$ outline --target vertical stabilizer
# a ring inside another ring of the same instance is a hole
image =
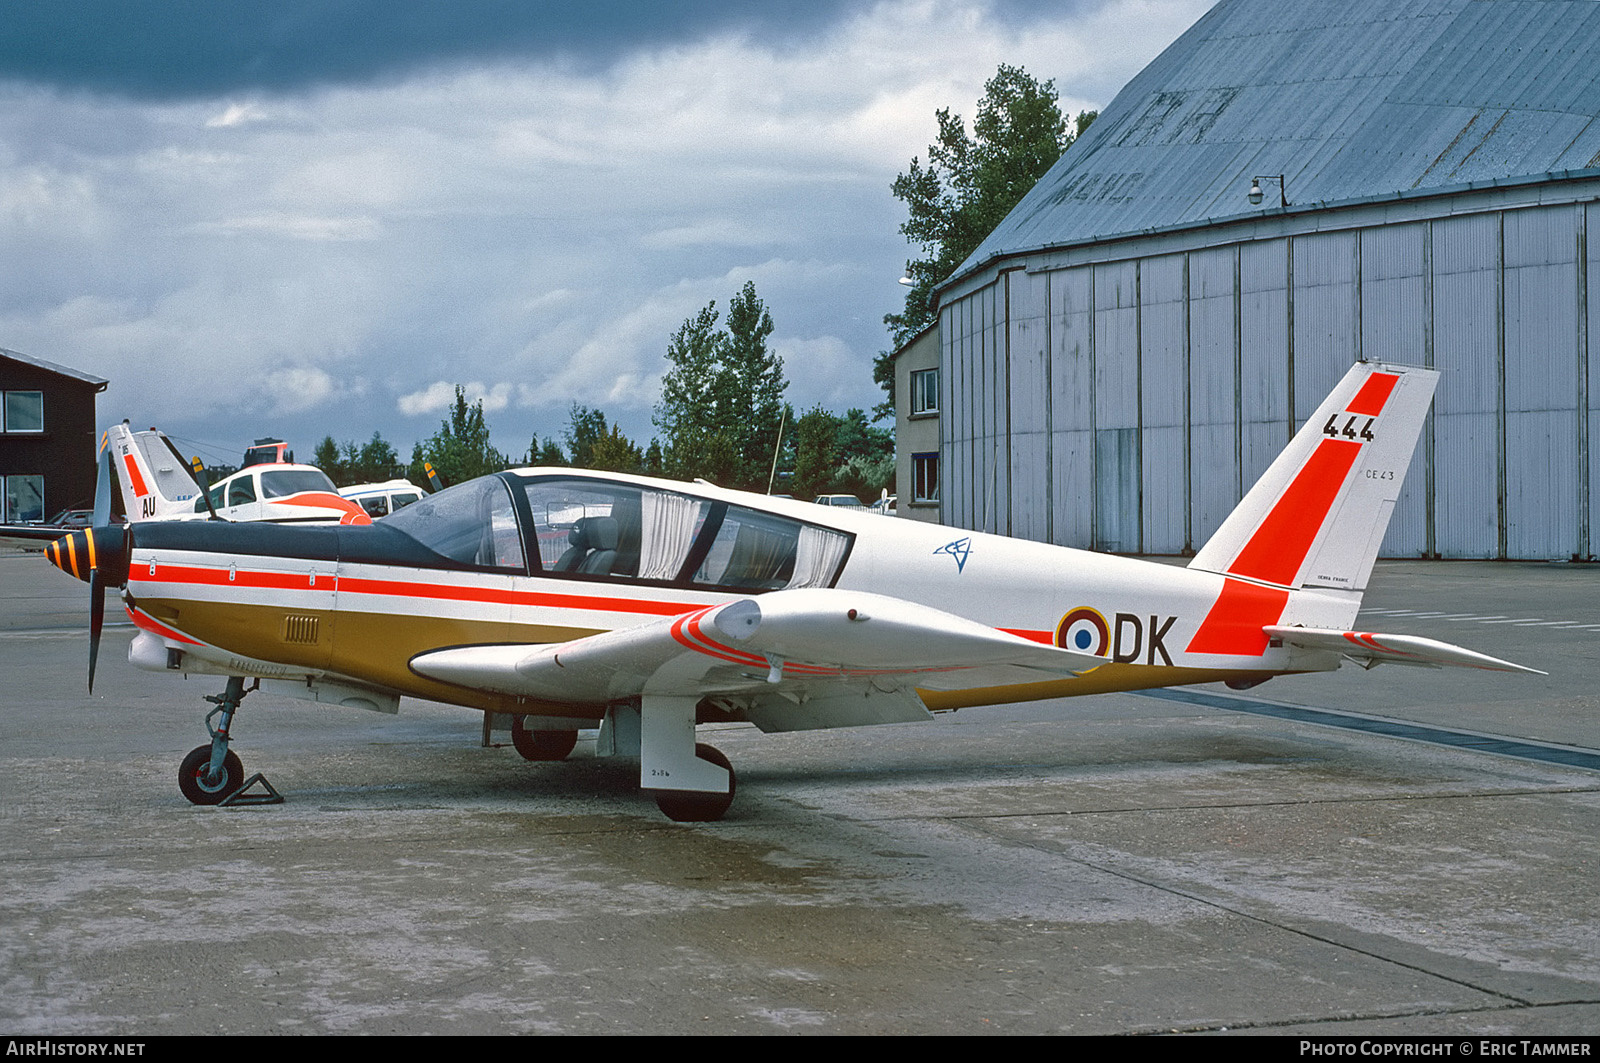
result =
[[[193,511],[200,489],[184,462],[162,433],[154,429],[134,432],[123,422],[108,429],[106,445],[110,451],[121,490],[126,516],[130,522],[166,519]]]
[[[1438,374],[1430,369],[1357,362],[1191,562],[1188,567],[1291,587],[1364,590],[1429,408]]]

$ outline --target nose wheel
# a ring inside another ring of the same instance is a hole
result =
[[[225,755],[220,772],[212,772],[211,765],[213,749],[210,743],[194,748],[182,761],[178,774],[179,790],[187,800],[196,805],[215,805],[244,785],[244,774],[241,760],[230,749]]]

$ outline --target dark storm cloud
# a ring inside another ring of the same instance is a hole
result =
[[[702,39],[710,33],[739,33],[780,46],[810,40],[849,14],[872,6],[870,0],[631,0],[549,3],[542,0],[273,0],[264,4],[203,0],[24,0],[8,4],[0,25],[0,78],[136,98],[183,99],[246,91],[292,91],[311,86],[387,79],[431,66],[525,58],[605,65],[640,47]],[[1084,0],[993,0],[990,13],[1008,24],[1064,14],[1087,5]]]
[[[423,66],[525,57],[602,65],[644,44],[670,44],[728,31],[781,43],[807,39],[859,4],[844,0],[764,0],[736,3],[713,0],[548,3],[526,0],[277,0],[266,3],[220,3],[215,0],[55,0],[9,4],[0,25],[0,78],[134,97],[177,99],[249,90],[290,91],[310,85],[357,82],[400,76]]]

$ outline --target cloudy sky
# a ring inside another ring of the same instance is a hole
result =
[[[868,406],[878,400],[870,363],[888,340],[880,319],[903,301],[903,210],[888,186],[933,136],[939,106],[972,117],[984,82],[1003,61],[1055,80],[1065,111],[1098,107],[1210,6],[1211,0],[649,0],[552,4],[527,0],[277,0],[267,5],[188,0],[8,2],[0,26],[0,345],[108,378],[99,418],[160,426],[211,461],[232,461],[255,436],[282,435],[306,457],[324,434],[363,442],[376,430],[403,452],[436,429],[456,383],[483,400],[498,448],[519,456],[532,435],[560,437],[572,402],[599,407],[633,437],[648,441],[667,340],[686,316],[753,281],[772,313],[796,408]]]

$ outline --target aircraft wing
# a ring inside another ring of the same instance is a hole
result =
[[[1336,652],[1369,668],[1379,663],[1389,663],[1428,667],[1456,666],[1495,671],[1518,672],[1542,675],[1546,673],[1443,642],[1416,636],[1269,625],[1263,629],[1270,638],[1298,648]]]
[[[792,730],[928,719],[917,689],[948,689],[1027,682],[1077,675],[1106,663],[1108,659],[1042,644],[935,609],[878,594],[833,589],[803,589],[766,594],[560,644],[471,646],[427,652],[413,659],[410,667],[420,675],[463,686],[552,701],[595,703],[648,694],[722,697],[743,707],[747,717],[765,731]]]

